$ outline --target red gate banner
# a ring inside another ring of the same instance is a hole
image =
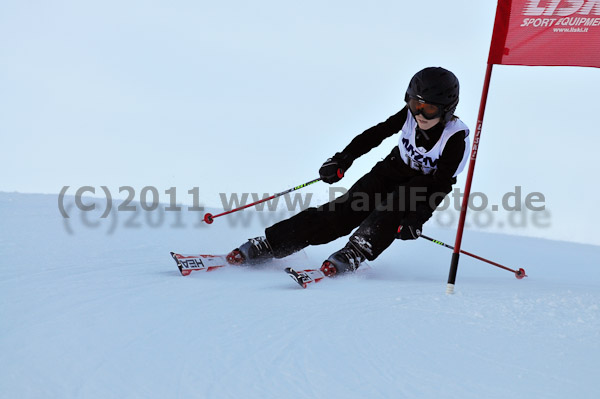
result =
[[[600,0],[499,0],[488,61],[491,64],[543,66],[575,66],[600,67]]]

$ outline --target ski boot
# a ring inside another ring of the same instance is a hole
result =
[[[326,277],[331,277],[339,273],[354,272],[366,258],[351,242],[348,242],[344,248],[334,253],[325,261],[323,263],[320,269]]]
[[[264,236],[263,236],[250,239],[239,247],[230,252],[226,257],[227,261],[231,264],[236,265],[253,265],[263,263],[270,260],[274,257],[272,249],[270,245]]]

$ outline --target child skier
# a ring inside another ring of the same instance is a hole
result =
[[[345,149],[327,160],[319,169],[320,179],[329,184],[338,182],[356,159],[381,144],[384,139],[401,131],[399,143],[384,160],[377,163],[372,170],[357,181],[346,194],[317,208],[311,207],[290,218],[265,229],[265,236],[250,239],[227,255],[228,262],[236,264],[257,264],[273,258],[283,258],[310,245],[327,243],[354,231],[347,244],[324,261],[320,270],[327,276],[356,270],[363,261],[376,259],[395,239],[412,240],[420,236],[423,225],[456,182],[456,177],[463,169],[468,159],[469,149],[468,128],[454,113],[459,100],[459,81],[453,73],[440,67],[428,67],[416,73],[411,80],[405,95],[406,106],[396,114],[356,136]]]

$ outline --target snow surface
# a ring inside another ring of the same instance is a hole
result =
[[[57,210],[57,195],[0,193],[0,216],[2,220],[0,274],[0,398],[544,398],[600,398],[600,247],[512,236],[466,232],[463,248],[515,268],[524,267],[530,277],[519,281],[510,273],[462,256],[455,295],[444,294],[451,251],[424,240],[394,243],[367,271],[327,281],[303,290],[281,271],[286,262],[275,263],[257,269],[231,268],[181,277],[168,251],[225,253],[248,238],[262,234],[262,225],[232,227],[223,217],[210,226],[191,227],[197,215],[185,214],[178,229],[166,222],[151,227],[143,215],[125,227],[128,216],[119,213],[119,226],[110,233],[110,221],[92,213],[87,220],[73,215],[65,221]],[[306,266],[315,266],[344,243],[340,241],[306,249]],[[453,231],[424,228],[426,234],[453,244]]]

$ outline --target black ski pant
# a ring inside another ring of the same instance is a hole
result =
[[[272,248],[276,258],[282,258],[311,245],[324,244],[349,234],[358,227],[349,240],[359,248],[368,260],[374,260],[394,241],[399,227],[407,213],[427,206],[427,210],[424,222],[430,217],[433,210],[450,191],[436,195],[433,208],[428,205],[432,200],[433,193],[427,193],[427,189],[422,187],[410,187],[408,184],[416,172],[405,165],[400,158],[396,147],[383,161],[377,163],[372,170],[361,178],[343,195],[330,202],[316,208],[310,207],[286,220],[277,223],[265,230],[266,237]]]

